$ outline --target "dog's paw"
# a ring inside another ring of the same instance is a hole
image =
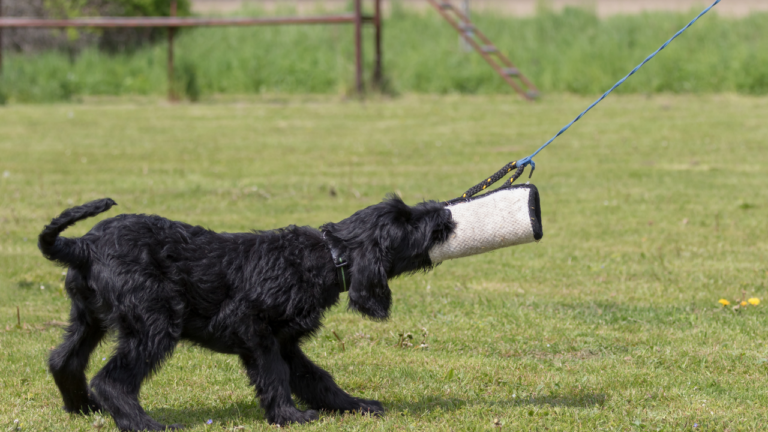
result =
[[[101,405],[97,400],[95,396],[92,392],[89,391],[88,394],[87,411],[88,409],[87,413],[98,413],[102,411],[103,409]]]
[[[280,426],[284,426],[292,423],[299,424],[308,423],[319,419],[319,412],[315,410],[311,410],[302,411],[294,408],[290,410],[284,410],[272,416],[268,420],[270,424],[275,424]]]
[[[385,412],[383,405],[378,401],[374,400],[358,399],[359,406],[356,410],[362,414],[365,414],[377,416],[382,416]]]
[[[300,422],[303,423],[310,422],[318,420],[320,416],[319,412],[315,410],[310,409],[302,412],[304,416],[304,421]]]
[[[102,411],[102,406],[94,399],[90,398],[86,401],[82,401],[81,405],[75,406],[71,406],[63,405],[63,410],[69,413],[83,415],[88,415],[98,413]]]

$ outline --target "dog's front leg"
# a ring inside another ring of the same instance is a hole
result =
[[[350,411],[380,415],[384,413],[384,409],[381,403],[375,400],[370,400],[352,397],[338,386],[329,373],[313,363],[301,350],[297,342],[285,342],[281,347],[281,354],[290,367],[290,386],[293,393],[312,408],[333,411]]]
[[[304,423],[316,420],[320,417],[316,410],[300,411],[295,405],[291,397],[291,389],[289,383],[289,367],[280,355],[279,344],[272,335],[265,335],[253,343],[249,343],[250,352],[241,354],[241,358],[246,368],[251,384],[255,386],[262,407],[265,411],[267,420],[270,424],[285,425],[289,423]]]

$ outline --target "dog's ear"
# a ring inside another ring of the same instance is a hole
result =
[[[354,252],[352,259],[353,266],[351,270],[351,283],[349,289],[349,308],[375,319],[383,320],[388,318],[391,304],[391,292],[387,280],[387,275],[384,267],[386,263],[377,247],[362,248]]]
[[[453,227],[449,212],[442,204],[431,202],[409,208],[398,196],[390,196],[382,202],[357,212],[350,217],[338,223],[329,223],[320,228],[327,232],[329,240],[340,242],[349,251],[351,283],[349,289],[349,308],[375,319],[387,319],[391,304],[391,292],[386,280],[404,273],[430,268],[431,264],[428,252],[430,246],[448,236]]]
[[[412,229],[410,225],[413,215],[412,209],[396,196],[391,196],[381,203],[370,207],[364,211],[366,223],[366,234],[360,237],[368,237],[354,251],[352,256],[351,283],[349,291],[349,307],[375,319],[388,319],[391,303],[391,292],[387,281],[389,277],[397,275],[392,273],[397,266],[392,262],[400,260],[405,251]]]

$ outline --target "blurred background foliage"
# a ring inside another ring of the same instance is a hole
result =
[[[60,30],[23,28],[23,29],[3,29],[3,49],[13,52],[34,53],[54,49],[66,53],[72,60],[84,49],[94,47],[110,52],[128,51],[159,40],[166,34],[166,29],[113,29],[105,30],[83,29],[73,29]],[[13,17],[63,18],[74,18],[98,16],[169,16],[171,0],[3,0],[3,15]],[[189,0],[177,0],[177,16],[187,16],[191,14],[191,5]]]
[[[348,94],[354,79],[353,29],[349,25],[187,29],[178,36],[176,50],[178,90],[194,100],[217,94],[294,93]],[[489,12],[473,14],[474,21],[544,93],[559,92],[596,95],[608,88],[689,21],[695,13],[656,12],[598,17],[593,9],[567,8],[558,12],[542,7],[534,17],[517,17]],[[38,102],[71,100],[100,95],[165,95],[167,90],[165,30],[129,29],[98,33],[84,32],[58,47],[10,50],[0,82],[0,92],[11,102]],[[729,92],[753,95],[768,94],[768,13],[755,13],[739,18],[722,17],[715,13],[707,15],[618,90],[625,93],[706,93]],[[394,5],[384,24],[384,63],[388,93],[471,94],[512,93],[476,53],[465,53],[459,46],[456,34],[434,11],[416,11]],[[168,15],[170,0],[44,0],[52,3],[46,8],[59,14],[148,15]],[[372,31],[365,30],[366,71],[372,71]],[[189,1],[179,1],[179,15],[190,15]],[[266,15],[263,10],[251,8],[237,14],[255,16]],[[286,6],[277,12],[286,16],[297,12]]]

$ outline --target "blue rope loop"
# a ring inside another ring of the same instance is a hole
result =
[[[555,136],[550,139],[531,155],[518,161],[516,165],[524,167],[530,164],[531,168],[529,177],[532,176],[535,166],[533,159],[535,156],[566,131],[576,122],[582,118],[586,113],[603,100],[614,90],[626,81],[630,76],[634,75],[637,71],[671,43],[675,39],[690,27],[704,15],[708,12],[723,0],[716,0],[713,4],[708,7],[697,16],[683,28],[667,41],[658,49],[650,55],[627,75],[614,85],[597,100],[593,103],[573,120],[560,130]]]

